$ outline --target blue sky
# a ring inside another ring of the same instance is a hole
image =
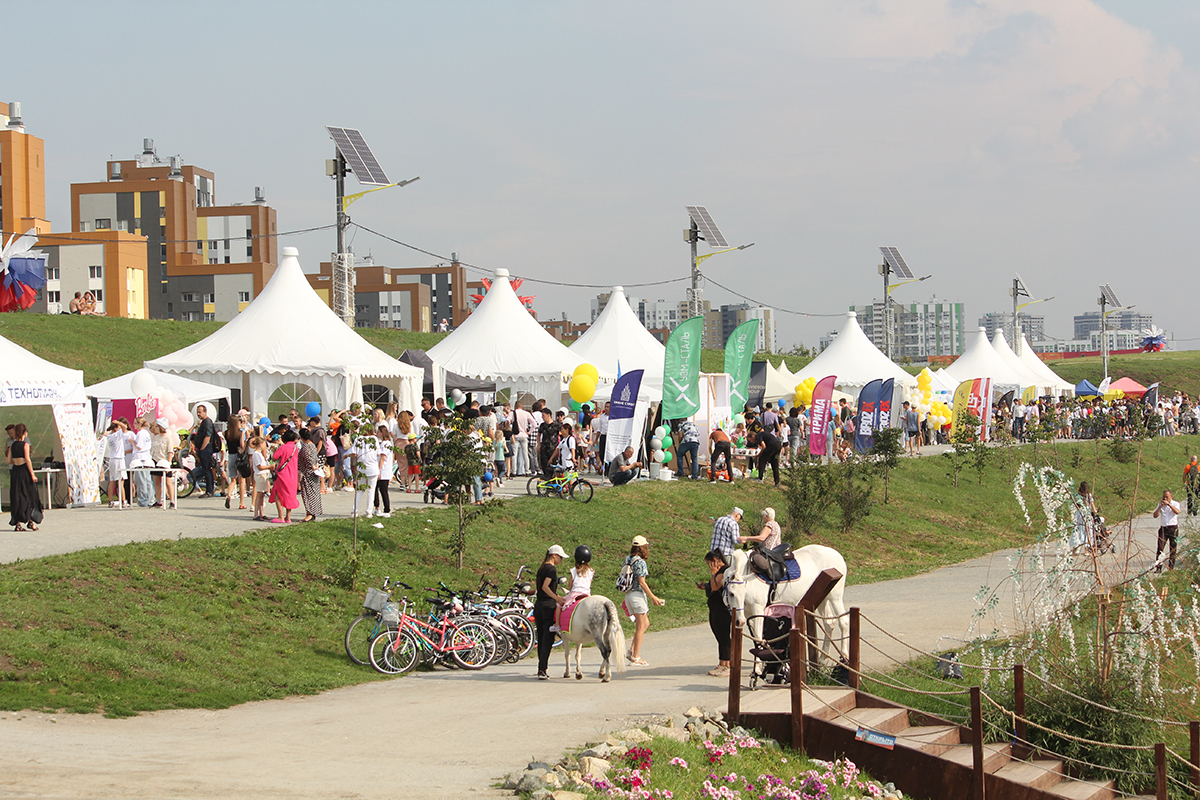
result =
[[[28,131],[46,139],[48,210],[57,230],[69,227],[69,183],[102,179],[108,157],[132,158],[148,135],[160,151],[217,172],[217,202],[248,202],[262,184],[284,231],[333,222],[333,187],[322,171],[333,150],[324,125],[359,127],[394,180],[420,175],[420,183],[371,195],[350,208],[353,220],[422,248],[527,277],[579,284],[626,284],[629,295],[682,300],[684,283],[636,289],[632,284],[687,277],[686,204],[705,204],[732,243],[757,242],[754,248],[709,259],[704,269],[723,285],[788,310],[831,315],[879,296],[878,245],[896,245],[927,282],[894,295],[905,302],[937,298],[964,302],[971,326],[983,312],[1011,307],[1006,288],[1017,271],[1041,304],[1051,336],[1070,337],[1072,315],[1096,309],[1097,284],[1107,282],[1179,338],[1200,337],[1193,313],[1191,235],[1200,165],[1200,12],[1192,2],[1067,1],[744,3],[208,3],[189,6],[61,3],[37,30],[38,56],[6,65],[0,100],[22,100]],[[596,290],[529,282],[540,315],[584,319]],[[358,231],[354,249],[396,267],[432,263],[431,258]],[[781,341],[813,344],[835,319],[781,313]],[[310,270],[334,248],[327,230],[287,239]],[[717,304],[738,299],[710,284],[704,296]]]

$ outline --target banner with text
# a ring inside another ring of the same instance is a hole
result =
[[[662,411],[662,419],[669,420],[689,418],[700,409],[699,384],[701,348],[704,317],[697,316],[686,320],[674,329],[666,342]]]
[[[92,429],[88,405],[83,403],[54,404],[53,412],[62,447],[71,505],[99,503],[99,466],[96,456],[96,439]]]
[[[875,416],[872,422],[873,431],[885,428],[892,427],[892,403],[894,392],[894,379],[887,379],[882,384],[879,397],[880,397]]]
[[[605,465],[632,443],[636,453],[639,448],[642,429],[648,407],[646,403],[639,404],[637,401],[644,370],[633,370],[622,375],[617,381],[612,391],[605,451],[603,458]],[[635,437],[640,441],[634,442]]]
[[[990,424],[992,404],[992,383],[991,378],[981,378],[973,385],[969,405],[970,410],[979,418],[980,422],[979,432],[980,440],[985,442],[990,440]]]
[[[826,455],[830,422],[830,412],[835,380],[835,376],[828,376],[818,382],[813,391],[811,410],[810,454],[821,456]]]
[[[868,451],[873,443],[874,425],[877,418],[883,380],[875,379],[867,384],[860,392],[858,399],[857,417],[855,421],[855,450],[860,453]]]
[[[755,318],[738,325],[729,336],[725,347],[724,370],[731,378],[730,397],[732,408],[740,411],[750,400],[750,391],[752,358],[757,340],[760,321]]]
[[[973,389],[978,383],[978,379],[962,381],[955,391],[953,398],[951,435],[952,439],[961,428],[963,417],[969,409],[971,393]]]

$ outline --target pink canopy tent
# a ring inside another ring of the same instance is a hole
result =
[[[1112,382],[1109,387],[1109,391],[1120,390],[1127,396],[1140,397],[1145,394],[1148,388],[1128,377],[1124,377],[1120,379]]]

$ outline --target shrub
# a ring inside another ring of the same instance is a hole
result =
[[[833,487],[832,474],[828,466],[817,464],[800,464],[793,462],[785,471],[783,478],[785,504],[788,512],[787,526],[789,532],[811,535],[824,518],[830,501]]]

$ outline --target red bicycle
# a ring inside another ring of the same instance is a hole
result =
[[[458,621],[453,618],[464,610],[458,600],[444,600],[440,598],[427,598],[432,607],[429,621],[422,620],[408,613],[409,602],[406,596],[402,601],[399,624],[396,628],[382,631],[371,641],[368,658],[375,669],[383,674],[397,674],[412,670],[423,652],[437,664],[448,658],[464,669],[479,670],[493,662],[497,646],[494,634],[486,623],[469,619]]]

